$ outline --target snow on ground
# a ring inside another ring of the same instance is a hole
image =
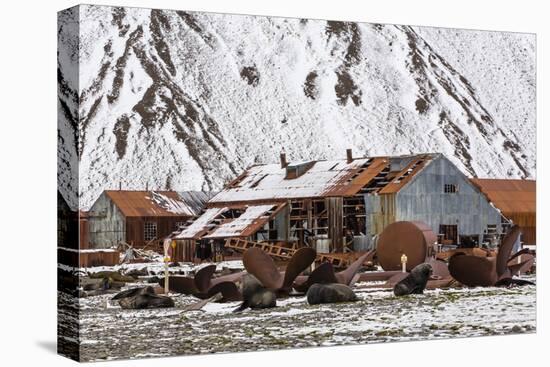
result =
[[[277,308],[266,310],[247,310],[241,313],[231,312],[240,303],[207,304],[201,312],[182,312],[183,307],[196,301],[195,297],[172,294],[177,306],[171,309],[143,310],[123,310],[115,303],[109,301],[110,295],[98,296],[80,299],[80,329],[82,358],[87,361],[219,352],[231,352],[287,348],[433,339],[456,337],[468,337],[536,332],[536,286],[526,286],[515,288],[484,288],[442,289],[426,291],[424,295],[417,295],[399,298],[394,297],[392,292],[384,289],[357,289],[360,301],[353,303],[309,306],[303,296],[277,300]],[[65,294],[60,294],[61,302],[69,300]]]
[[[119,272],[123,274],[133,270],[140,270],[145,269],[148,275],[159,275],[164,274],[165,268],[162,255],[159,254],[152,262],[145,263],[120,264],[112,266],[99,266],[83,268],[76,268],[62,264],[58,264],[58,267],[67,271],[71,271],[82,274],[91,274],[106,271],[112,271]],[[206,263],[196,264],[188,262],[181,262],[176,266],[169,266],[168,271],[172,274],[177,274],[188,275],[194,273],[203,267],[213,264],[216,264],[216,272],[220,272],[226,269],[234,271],[239,270],[243,270],[244,266],[241,260],[230,260],[214,263]]]

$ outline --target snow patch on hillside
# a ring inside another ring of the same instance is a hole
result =
[[[469,176],[506,178],[535,177],[535,40],[534,35],[327,21],[81,5],[80,10],[80,28],[78,110],[77,148],[70,150],[70,139],[60,146],[60,155],[73,157],[78,151],[80,170],[79,193],[81,210],[88,208],[104,189],[143,189],[146,185],[153,189],[217,191],[252,164],[277,162],[280,151],[285,151],[290,161],[344,158],[345,148],[352,148],[356,156],[392,155],[428,152],[442,152]],[[70,70],[60,69],[60,83],[70,79]],[[71,126],[60,116],[61,136]],[[66,192],[72,190],[62,172],[60,182]],[[62,46],[69,54],[75,43],[68,42]]]

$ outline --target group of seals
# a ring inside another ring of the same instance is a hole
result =
[[[209,265],[200,269],[193,277],[170,277],[170,290],[180,293],[193,295],[204,300],[218,302],[243,301],[233,312],[238,312],[248,309],[262,309],[276,307],[278,296],[287,296],[292,292],[305,293],[308,304],[312,305],[343,302],[353,302],[359,299],[351,288],[358,278],[357,272],[366,260],[375,254],[370,252],[362,255],[344,271],[335,274],[332,264],[324,263],[319,266],[308,276],[299,275],[315,261],[316,251],[310,247],[297,250],[289,262],[284,272],[279,270],[270,256],[259,248],[251,248],[244,253],[243,260],[246,272],[213,277],[216,269],[216,265]],[[512,277],[517,268],[519,272],[534,260],[528,257],[522,262],[509,266],[506,261],[510,261],[511,243],[517,239],[518,228],[514,227],[504,239],[496,259],[481,258],[471,259],[471,256],[462,255],[451,257],[449,267],[443,262],[432,259],[415,266],[409,273],[397,273],[386,283],[389,288],[393,287],[393,293],[397,297],[413,294],[423,294],[429,280],[446,282],[453,277],[465,285],[472,285],[464,272],[463,265],[481,261],[483,266],[471,270],[475,279],[483,279],[474,285],[489,285],[532,284],[526,281],[515,281]],[[118,293],[112,300],[118,300],[122,308],[136,309],[166,307],[174,307],[174,301],[169,297],[156,294],[154,288],[153,287],[135,288]],[[163,286],[164,279],[160,278],[159,283]]]
[[[308,277],[299,275],[315,261],[316,251],[312,248],[302,248],[296,251],[290,260],[284,273],[278,270],[272,258],[259,248],[251,248],[244,253],[243,260],[244,266],[251,277],[243,278],[243,302],[236,311],[240,311],[248,307],[253,308],[261,308],[276,307],[276,296],[288,296],[292,288],[302,293],[306,293],[309,304],[315,304],[357,301],[357,297],[350,287],[357,279],[356,274],[361,265],[369,258],[373,256],[373,252],[366,253],[361,256],[344,271],[335,274],[332,264],[324,263],[315,269]]]

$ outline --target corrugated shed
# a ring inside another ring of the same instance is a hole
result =
[[[119,209],[125,217],[152,217],[175,216],[188,216],[190,217],[198,215],[206,202],[211,196],[201,192],[188,192],[162,191],[138,191],[116,190],[107,190],[105,193]]]
[[[373,158],[357,158],[350,162],[346,160],[320,161],[293,163],[284,168],[277,164],[260,165],[252,167],[233,181],[223,190],[209,201],[208,206],[218,206],[238,202],[267,202],[291,199],[332,197],[337,196],[352,196],[360,192],[360,190],[371,182],[384,170],[389,169],[391,157],[375,157]],[[395,192],[405,185],[408,180],[417,173],[421,171],[425,163],[437,156],[432,154],[411,156],[412,162],[406,169],[419,162],[410,172],[405,170],[399,177],[406,175],[391,192]],[[299,167],[304,167],[305,171],[297,175],[289,175],[288,170],[295,170]]]
[[[489,199],[502,213],[506,217],[513,220],[517,224],[521,226],[536,226],[536,180],[530,180],[492,179],[470,179]]]

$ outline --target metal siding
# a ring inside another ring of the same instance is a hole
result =
[[[456,224],[458,228],[458,235],[482,235],[488,224],[497,224],[497,230],[501,231],[501,217],[499,212],[489,203],[481,192],[473,187],[467,178],[449,161],[443,157],[439,157],[431,162],[420,172],[395,194],[365,195],[366,223],[366,230],[369,247],[373,245],[373,237],[381,232],[389,224],[399,220],[414,221],[421,221],[427,223],[435,233],[439,233],[439,224]],[[458,192],[451,194],[443,192],[445,183],[458,185]]]
[[[437,234],[440,224],[456,224],[458,228],[458,234],[471,235],[482,234],[486,228],[488,224],[496,224],[500,232],[500,213],[494,208],[489,203],[479,191],[474,189],[467,178],[449,161],[445,158],[438,158],[432,162],[405,187],[397,193],[396,208],[396,220],[417,220],[426,222]],[[443,193],[444,184],[455,184],[458,188],[458,193]]]

